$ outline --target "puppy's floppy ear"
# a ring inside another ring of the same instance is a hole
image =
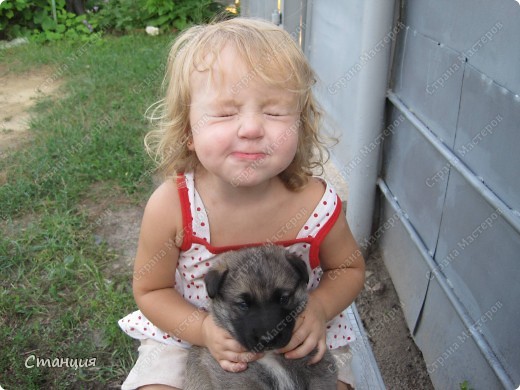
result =
[[[218,293],[223,284],[224,281],[228,273],[228,269],[222,270],[218,270],[212,269],[205,276],[204,280],[209,298],[213,299]]]
[[[309,276],[306,264],[305,263],[301,258],[294,254],[287,252],[286,255],[286,259],[297,272],[300,277],[301,281],[307,284],[309,280]]]

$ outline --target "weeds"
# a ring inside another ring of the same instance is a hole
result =
[[[118,386],[134,362],[135,343],[118,329],[117,320],[135,307],[131,292],[131,272],[116,273],[111,266],[116,259],[105,244],[95,238],[96,225],[80,206],[90,187],[103,182],[102,188],[120,188],[127,198],[137,203],[145,199],[152,189],[151,179],[143,174],[151,168],[143,150],[142,139],[149,126],[143,116],[147,107],[157,99],[162,75],[156,70],[163,66],[171,37],[162,36],[151,38],[139,34],[116,38],[107,37],[80,51],[82,43],[59,42],[44,46],[32,44],[11,49],[0,60],[0,65],[13,75],[44,65],[54,70],[55,81],[64,81],[58,98],[47,98],[36,105],[36,117],[31,124],[32,142],[21,149],[10,152],[0,160],[0,170],[6,181],[0,188],[0,343],[0,386],[9,389],[28,389],[51,388],[62,389],[109,388]],[[149,80],[145,88],[135,89],[144,79]]]

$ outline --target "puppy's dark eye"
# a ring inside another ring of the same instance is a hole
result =
[[[245,311],[247,311],[249,308],[249,306],[247,302],[243,301],[239,301],[238,303],[237,301],[237,306],[240,310]]]
[[[289,303],[290,297],[289,295],[282,295],[280,298],[280,304],[283,305],[287,305]]]

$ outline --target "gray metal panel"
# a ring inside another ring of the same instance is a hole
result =
[[[439,269],[447,278],[456,294],[467,309],[469,314],[475,321],[481,317],[483,313],[498,302],[503,307],[494,319],[484,322],[481,332],[488,341],[501,362],[516,383],[520,383],[520,342],[517,331],[520,320],[519,302],[520,298],[520,236],[501,218],[499,213],[491,208],[464,180],[457,172],[453,171],[450,175],[445,208],[441,228],[436,256]]]
[[[476,390],[503,389],[503,387],[476,345],[451,304],[435,279],[430,282],[420,324],[415,335],[415,340],[423,355],[431,379],[436,389],[459,389],[461,383],[467,380],[471,388]],[[500,315],[508,315],[504,312],[495,313],[497,320]]]
[[[271,21],[271,16],[273,11],[277,9],[278,0],[267,0],[263,1],[257,0],[242,0],[240,3],[241,12],[241,16],[249,17],[253,17],[265,19]]]
[[[465,72],[461,101],[460,116],[456,138],[455,149],[456,153],[468,166],[475,173],[507,204],[515,210],[520,210],[520,180],[518,180],[518,169],[520,165],[520,154],[517,149],[520,144],[520,98],[501,87],[469,65]]]
[[[310,0],[307,6],[309,15],[306,22],[307,29],[305,51],[311,65],[318,75],[318,82],[315,88],[317,98],[327,114],[326,130],[333,132],[337,136],[341,135],[339,142],[333,149],[334,158],[339,171],[343,173],[345,167],[354,156],[357,151],[352,150],[349,138],[355,129],[353,123],[357,106],[355,96],[357,81],[356,74],[340,85],[337,84],[359,60],[360,44],[359,36],[361,29],[362,9],[357,2],[345,2],[340,8],[335,0],[323,0],[318,3]],[[346,174],[343,179],[347,179]]]
[[[389,123],[400,123],[395,129],[390,137],[386,138],[384,144],[383,159],[384,171],[383,176],[388,186],[422,239],[431,255],[433,255],[437,241],[442,209],[447,182],[449,165],[401,113],[396,109],[392,107]]]
[[[505,220],[493,211],[494,199],[498,197],[516,210],[520,209],[519,153],[515,149],[520,143],[520,99],[518,95],[520,88],[520,42],[511,38],[520,35],[520,6],[514,1],[415,0],[404,2],[406,24],[411,27],[401,32],[397,43],[392,83],[395,93],[405,105],[397,105],[403,112],[407,107],[450,148],[454,148],[464,162],[494,193],[491,198],[489,188],[482,189],[465,166],[459,166],[464,178],[427,144],[423,148],[418,140],[419,134],[410,135],[413,128],[404,123],[385,145],[383,173],[387,184],[409,217],[410,221],[429,249],[434,251],[439,274],[431,280],[416,336],[416,342],[422,350],[436,388],[457,388],[466,379],[474,389],[502,389],[501,383],[520,382],[520,341],[517,330],[520,317],[518,302],[520,297],[520,236],[511,226],[517,226],[514,213],[508,212]],[[410,291],[416,291],[421,277],[407,267],[418,269],[423,263],[416,248],[411,246],[405,232],[394,227],[384,237],[381,243],[387,265],[399,295],[406,297],[416,309],[425,296],[409,297]],[[440,208],[424,202],[425,195],[416,182],[421,176],[440,191],[440,200],[446,190],[446,203]],[[427,239],[429,229],[437,228],[442,214],[442,223],[437,244]],[[419,201],[435,216],[432,220],[418,217]],[[435,138],[425,136],[442,155],[446,155]],[[388,218],[388,201],[384,200],[383,222]],[[387,122],[392,122],[397,113],[393,111]],[[473,188],[481,190],[479,195]]]
[[[297,42],[304,48],[304,39],[306,27],[306,15],[307,11],[306,6],[306,1],[302,0],[284,0],[282,4],[283,5],[282,14],[282,21],[284,29],[288,31],[295,40]]]
[[[444,43],[460,53],[465,53],[470,63],[502,85],[518,94],[520,90],[520,73],[517,68],[520,63],[520,41],[514,37],[520,37],[520,7],[516,1],[512,0],[489,1],[485,0],[439,0],[435,1],[425,0],[406,1],[405,15],[406,23],[438,42]]]
[[[412,29],[406,28],[406,36],[400,38],[403,46],[401,50],[402,55],[397,58],[393,74],[395,91],[409,108],[448,146],[453,147],[458,113],[458,105],[462,83],[464,62],[460,60],[458,53],[443,45],[438,44],[432,40]]]
[[[482,324],[491,319],[493,314],[503,307],[502,303],[498,302],[483,314],[486,315],[480,317],[477,322],[467,314],[467,310],[463,305],[442,273],[438,272],[440,268],[435,263],[434,259],[429,256],[424,246],[414,228],[405,216],[399,205],[394,198],[385,182],[380,178],[377,183],[384,196],[386,201],[391,204],[392,208],[401,216],[401,223],[409,235],[416,248],[422,256],[430,271],[434,278],[433,280],[438,283],[454,311],[467,329],[467,336],[472,338],[488,365],[493,371],[502,384],[508,389],[516,387],[511,377],[497,358],[490,345],[481,332]],[[453,364],[458,364],[456,359]]]
[[[402,84],[405,80],[404,75],[399,74],[401,70],[403,65],[404,57],[406,50],[406,41],[408,32],[410,29],[409,27],[405,27],[399,31],[396,39],[396,43],[394,49],[393,62],[390,69],[391,75],[390,79],[389,88],[395,91],[400,91],[404,88]]]
[[[353,354],[351,364],[355,382],[355,388],[358,390],[384,390],[385,386],[371,348],[368,336],[364,329],[363,324],[356,307],[355,302],[347,308],[347,317],[357,338],[349,346]]]
[[[399,220],[398,215],[393,209],[391,205],[385,200],[382,206],[382,217],[380,225],[374,236],[381,235],[380,245],[383,259],[388,270],[400,300],[408,327],[413,330],[420,313],[424,297],[425,297],[428,285],[428,267]]]

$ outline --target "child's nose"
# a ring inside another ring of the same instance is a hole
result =
[[[240,123],[238,133],[239,138],[246,138],[253,139],[262,137],[264,134],[264,119],[262,113],[254,113],[244,113],[240,115]]]

